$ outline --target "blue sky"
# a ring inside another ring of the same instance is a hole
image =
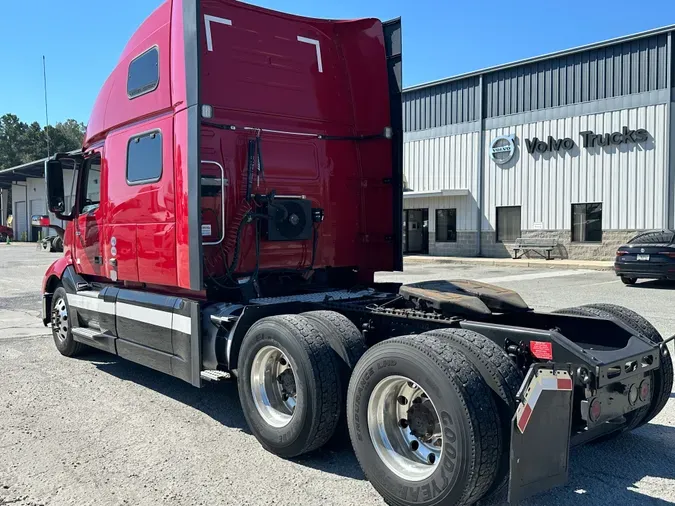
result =
[[[675,23],[675,2],[671,0],[597,0],[545,2],[538,0],[255,0],[250,3],[303,15],[333,18],[377,17],[383,19],[402,16],[404,35],[404,82],[406,86],[512,61]],[[50,121],[60,121],[71,117],[86,123],[99,88],[115,64],[127,40],[146,16],[160,4],[162,0],[132,0],[98,1],[84,0],[15,2],[4,0],[0,21],[0,115],[11,111],[25,121],[44,121],[42,77],[42,54],[47,57]]]

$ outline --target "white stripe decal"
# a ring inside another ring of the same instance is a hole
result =
[[[116,303],[117,316],[134,320],[156,326],[174,330],[188,334],[191,334],[191,318],[183,315],[175,315],[169,312],[144,307],[125,303]]]
[[[68,303],[74,307],[106,314],[115,314],[115,310],[114,303],[103,301],[105,300],[89,296],[85,296],[77,294],[67,294]]]
[[[297,40],[300,42],[310,44],[315,46],[318,65],[318,72],[323,74],[322,58],[321,54],[320,41],[318,40],[305,37],[301,36],[297,36]]]
[[[179,315],[173,314],[173,330],[184,333],[190,335],[192,334],[192,320],[189,316]]]
[[[211,23],[217,23],[225,25],[230,26],[232,25],[232,21],[228,19],[210,15],[204,14],[205,27],[205,31],[207,43],[207,50],[212,53],[213,49],[213,44],[211,27]]]

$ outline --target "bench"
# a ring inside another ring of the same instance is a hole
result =
[[[513,249],[514,253],[514,259],[519,259],[528,252],[533,252],[547,260],[551,260],[551,253],[558,245],[558,240],[554,238],[518,238]]]

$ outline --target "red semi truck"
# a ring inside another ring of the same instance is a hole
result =
[[[375,271],[402,270],[402,175],[401,32],[399,20],[328,21],[288,15],[229,0],[168,0],[133,35],[94,105],[81,155],[57,154],[46,163],[49,210],[67,222],[64,255],[49,268],[44,279],[43,317],[61,354],[71,357],[89,347],[106,351],[202,387],[203,382],[236,379],[244,414],[253,434],[267,450],[288,458],[316,449],[348,430],[356,455],[368,479],[389,504],[468,505],[507,488],[512,502],[566,482],[571,445],[614,436],[646,423],[662,409],[672,389],[672,362],[661,336],[645,319],[626,309],[608,305],[583,306],[552,314],[536,313],[514,292],[471,281],[441,281],[404,285],[374,282]],[[64,171],[74,171],[74,192],[65,191]]]

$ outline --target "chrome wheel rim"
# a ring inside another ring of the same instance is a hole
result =
[[[64,342],[67,338],[69,327],[68,311],[65,300],[63,298],[59,298],[54,304],[52,314],[52,329],[54,329],[55,334],[59,341]]]
[[[427,393],[418,385],[408,378],[396,375],[382,379],[375,387],[369,398],[367,414],[370,437],[378,456],[393,473],[408,481],[420,481],[429,477],[438,467],[442,454],[442,427],[438,413]]]
[[[297,402],[296,377],[290,362],[286,356],[279,348],[270,345],[264,347],[258,351],[253,360],[250,377],[253,400],[258,412],[265,422],[271,426],[278,428],[288,425],[292,419]]]

